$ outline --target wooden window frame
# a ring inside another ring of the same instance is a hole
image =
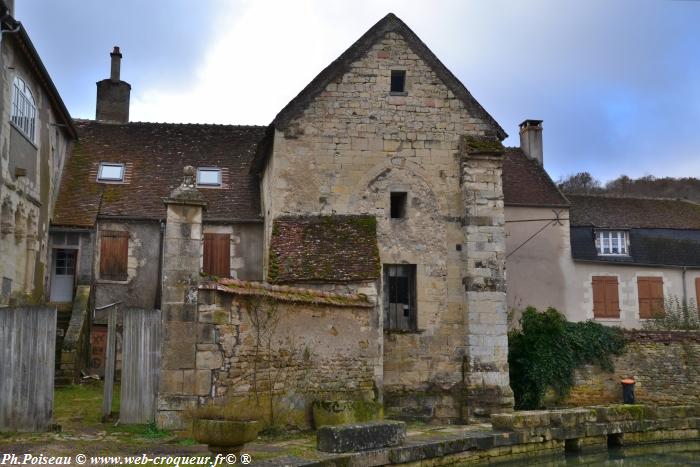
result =
[[[592,293],[593,297],[593,311],[594,319],[620,319],[619,292],[619,282],[617,276],[593,276],[591,280]]]
[[[123,282],[128,280],[128,255],[129,233],[124,231],[114,231],[106,230],[100,232],[100,280],[118,281]],[[121,250],[114,253],[109,253],[107,245],[110,239],[120,239],[118,248]],[[110,271],[110,259],[118,255],[121,257],[116,259],[120,265],[119,267],[112,267],[116,270]]]
[[[202,252],[203,258],[202,269],[205,274],[220,277],[231,277],[230,266],[230,261],[231,251],[230,247],[231,237],[231,233],[212,233],[203,233],[203,247]],[[224,253],[218,256],[214,256],[220,247]]]
[[[664,292],[663,288],[664,282],[662,276],[637,276],[637,283],[638,307],[638,313],[639,319],[653,319],[659,317],[659,311],[663,316],[664,310]]]
[[[597,230],[595,237],[596,248],[598,256],[629,256],[629,236],[627,231],[621,230]],[[613,241],[617,242],[618,252],[613,251]]]

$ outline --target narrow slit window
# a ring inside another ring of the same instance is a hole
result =
[[[222,183],[221,182],[221,169],[217,168],[199,168],[197,172],[197,185],[205,187],[220,187]]]
[[[406,218],[407,192],[390,192],[390,217],[396,219]]]
[[[391,87],[390,91],[393,93],[401,93],[405,92],[405,88],[406,70],[391,70]]]
[[[99,168],[98,177],[98,181],[111,182],[122,182],[124,178],[124,164],[114,163],[101,163]]]

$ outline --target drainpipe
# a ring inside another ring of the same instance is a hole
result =
[[[160,222],[159,246],[158,277],[158,281],[156,293],[155,298],[154,309],[162,309],[162,290],[163,272],[164,250],[164,239],[165,223],[162,219]]]
[[[685,309],[687,306],[687,296],[686,277],[687,267],[683,265],[682,270],[682,281],[683,301],[683,305]]]

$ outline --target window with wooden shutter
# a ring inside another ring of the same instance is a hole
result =
[[[663,277],[638,277],[637,282],[638,287],[639,315],[640,319],[647,319],[654,318],[664,313]]]
[[[101,231],[100,264],[100,279],[124,281],[127,280],[128,248],[128,244],[129,236],[128,232],[114,231]]]
[[[221,277],[230,277],[230,235],[226,234],[204,233],[203,260],[203,273]]]
[[[593,303],[594,318],[620,318],[618,283],[617,277],[613,276],[594,276],[592,279]]]

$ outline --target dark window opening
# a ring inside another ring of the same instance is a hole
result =
[[[405,86],[406,70],[391,70],[391,92],[396,92],[401,93],[405,92]]]
[[[407,331],[415,331],[417,327],[416,300],[416,265],[393,265],[389,264],[384,266],[384,297],[385,313],[384,326],[386,330]]]
[[[399,218],[406,218],[407,192],[390,192],[390,217],[398,219]]]

